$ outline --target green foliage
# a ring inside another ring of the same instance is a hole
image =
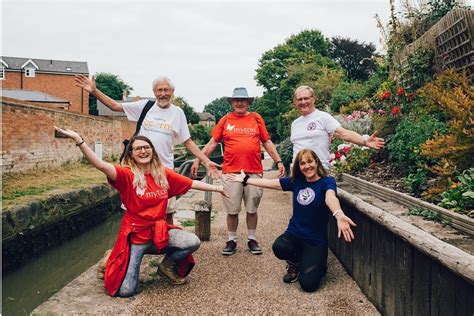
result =
[[[207,127],[203,125],[199,124],[194,125],[190,126],[190,131],[191,137],[196,144],[200,145],[204,145],[208,143],[210,139],[210,132],[212,131],[213,127]]]
[[[373,57],[377,56],[375,44],[371,43],[367,44],[361,43],[357,40],[353,40],[349,38],[334,37],[331,39],[332,45],[330,49],[331,57],[338,62],[341,67],[345,70],[349,80],[358,80],[363,81],[367,80],[370,75],[374,73],[377,67]]]
[[[391,138],[387,145],[387,149],[389,154],[389,159],[399,167],[416,166],[424,163],[427,161],[420,154],[420,146],[433,137],[436,133],[445,134],[447,130],[446,124],[440,121],[432,115],[421,115],[413,114],[401,118],[400,122],[395,129],[395,133]]]
[[[457,182],[449,181],[448,184],[448,190],[441,194],[442,200],[440,206],[444,207],[453,211],[463,213],[471,217],[474,217],[474,168],[470,168],[465,170],[461,175],[457,177]]]
[[[352,171],[360,171],[367,167],[369,163],[370,151],[355,145],[354,146],[344,145],[339,145],[338,149],[335,153],[335,158],[330,162],[335,168],[338,174],[342,173],[346,173]]]
[[[173,104],[174,104],[179,107],[183,110],[187,120],[189,124],[198,124],[200,120],[198,115],[185,99],[181,97],[177,97],[173,100]]]
[[[320,31],[316,30],[305,30],[296,35],[292,35],[285,42],[266,52],[260,57],[255,79],[256,79],[258,84],[264,87],[268,91],[279,88],[282,80],[288,78],[288,67],[291,65],[306,64],[314,62],[315,57],[320,56],[329,56],[329,50],[330,44],[329,40],[324,37]]]
[[[474,118],[474,88],[466,73],[449,70],[439,75],[433,82],[424,86],[419,92],[426,99],[427,109],[437,113],[442,113],[446,118],[449,131],[443,135],[437,135],[421,146],[421,155],[431,159],[436,162],[427,166],[430,171],[446,179],[455,176],[458,172],[466,169],[472,166],[472,157],[474,157],[474,130],[473,126]]]
[[[204,112],[206,112],[211,114],[215,116],[217,122],[225,115],[228,113],[232,112],[232,108],[228,101],[227,102],[227,97],[221,97],[215,99],[204,107]]]
[[[127,95],[134,89],[122,80],[119,76],[109,73],[96,73],[95,75],[96,85],[98,89],[111,98],[115,100],[122,100],[124,93]],[[94,115],[98,115],[97,104],[97,99],[93,96],[89,94],[89,114]]]
[[[180,220],[181,225],[184,227],[190,227],[195,226],[195,220],[191,219],[188,219],[184,220]]]
[[[289,170],[290,164],[292,163],[293,155],[293,145],[290,140],[290,138],[286,138],[278,145],[277,150],[282,161],[282,162],[287,170]]]
[[[437,212],[421,208],[412,208],[414,209],[410,209],[408,213],[410,215],[420,216],[427,220],[438,222],[442,222],[441,219],[440,214]]]
[[[407,61],[407,65],[406,70],[402,74],[403,85],[408,88],[413,89],[418,89],[426,83],[432,80],[434,74],[433,70],[434,62],[434,52],[432,48],[428,47],[418,49],[412,54],[408,56]]]
[[[127,95],[134,89],[126,83],[117,75],[109,73],[97,73],[95,76],[96,84],[97,88],[105,94],[111,98],[115,100],[122,100],[125,91]]]
[[[406,189],[410,190],[409,191],[417,196],[420,196],[422,192],[426,189],[426,185],[427,181],[426,173],[427,172],[422,169],[418,168],[415,172],[411,173],[406,177],[402,179]]]
[[[332,91],[330,103],[331,103],[331,110],[334,112],[339,112],[341,106],[346,105],[354,101],[362,99],[367,96],[367,89],[366,85],[356,82],[342,82]]]

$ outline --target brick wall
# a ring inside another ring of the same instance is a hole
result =
[[[25,77],[24,73],[16,72],[12,72],[5,70],[5,80],[2,81],[3,88],[8,89],[16,89],[31,90],[43,92],[67,101],[71,102],[70,111],[83,114],[89,114],[88,93],[84,91],[80,88],[75,86],[75,79],[74,75],[54,74],[45,74],[37,71],[34,77]]]
[[[76,147],[72,140],[64,138],[56,138],[53,125],[74,130],[81,134],[91,148],[94,148],[95,141],[101,141],[103,145],[103,156],[119,156],[122,152],[122,142],[124,138],[128,138],[133,134],[135,125],[125,119],[105,118],[95,116],[78,114],[66,111],[39,107],[27,102],[6,98],[1,98],[0,103],[2,107],[2,166],[4,174],[29,170],[37,168],[54,167],[69,161],[75,161],[82,158],[82,153]]]

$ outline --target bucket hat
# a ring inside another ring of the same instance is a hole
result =
[[[249,97],[247,90],[243,87],[238,87],[233,90],[233,94],[231,97],[227,97],[227,99],[229,103],[234,99],[245,99],[249,100],[250,105],[254,101],[254,97]]]

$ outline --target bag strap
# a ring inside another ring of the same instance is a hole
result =
[[[147,113],[152,107],[154,105],[155,101],[151,100],[149,100],[146,104],[141,113],[136,125],[136,129],[132,137],[137,135],[139,132],[144,119]],[[119,159],[119,163],[121,164],[129,145],[129,139],[125,139],[123,142],[124,148],[122,153]]]
[[[136,136],[139,132],[141,128],[141,126],[147,113],[152,107],[154,105],[155,101],[151,100],[149,100],[146,104],[141,113],[136,125],[136,129],[133,135],[134,136]]]

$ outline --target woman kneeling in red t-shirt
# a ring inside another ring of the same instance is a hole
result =
[[[206,191],[215,191],[227,196],[222,186],[210,185],[199,181],[195,181],[178,174],[162,165],[150,140],[143,136],[134,136],[130,141],[124,160],[125,166],[117,166],[103,161],[90,149],[78,133],[71,130],[65,130],[55,127],[58,131],[74,140],[88,161],[95,167],[106,175],[109,183],[120,193],[121,200],[126,209],[115,245],[107,261],[105,272],[105,289],[112,296],[128,297],[135,294],[138,287],[140,266],[144,253],[166,254],[164,258],[158,267],[158,273],[168,279],[171,284],[182,284],[194,265],[194,258],[190,255],[200,247],[200,240],[195,234],[182,230],[166,223],[166,209],[169,198],[186,193],[190,188]]]

